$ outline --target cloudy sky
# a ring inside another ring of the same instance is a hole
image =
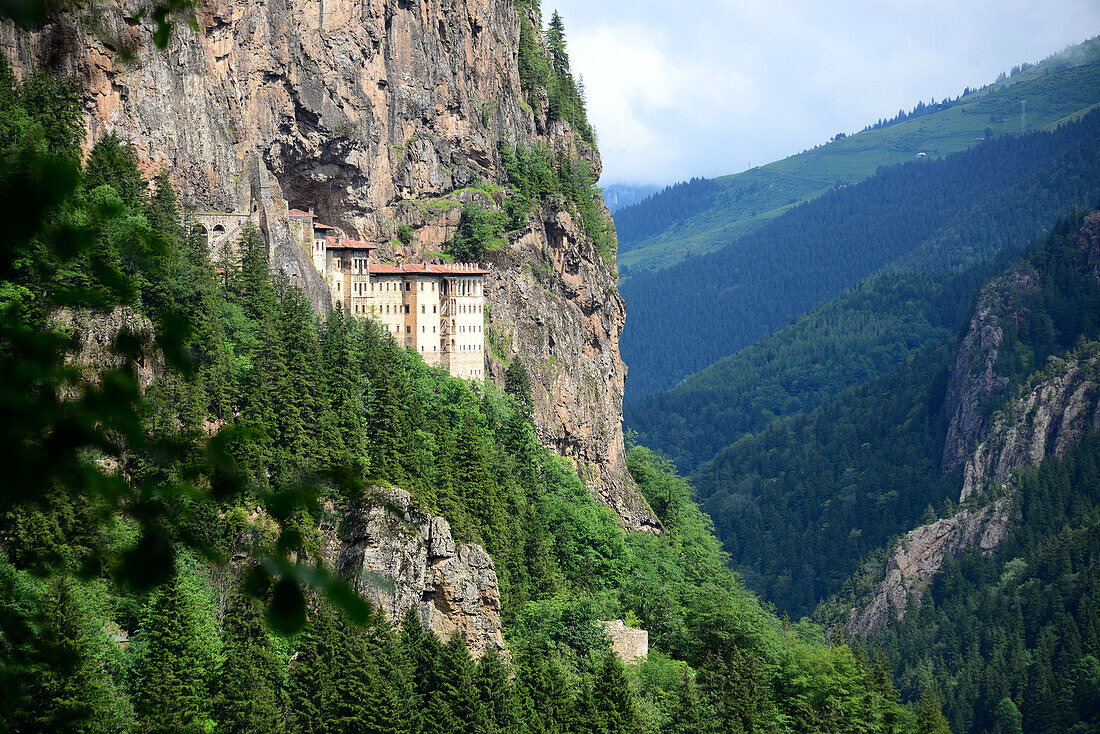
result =
[[[1033,62],[1100,33],[1100,0],[692,0],[542,0],[544,15],[558,8],[565,22],[573,72],[584,76],[591,118],[597,128],[605,166],[602,184],[625,182],[665,184],[695,176],[713,176],[740,171],[812,147],[840,132],[850,133],[922,101],[958,95],[966,86],[979,87],[1022,61]]]

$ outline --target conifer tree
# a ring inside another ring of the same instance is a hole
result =
[[[186,579],[178,569],[168,582],[159,590],[142,622],[137,638],[131,647],[136,648],[134,700],[141,726],[148,732],[202,731],[209,722],[209,706],[208,687],[215,660],[217,641],[216,635],[196,582]]]
[[[287,394],[281,402],[289,411],[284,422],[284,445],[299,464],[305,464],[315,469],[318,456],[317,438],[320,432],[318,423],[322,413],[321,381],[323,377],[320,350],[311,307],[302,290],[291,284],[285,274],[280,273],[275,281],[278,310],[277,326],[286,360],[287,378]]]
[[[234,734],[261,734],[277,731],[281,724],[278,707],[280,678],[276,665],[274,648],[264,621],[263,608],[258,600],[237,591],[233,596],[224,621],[224,637],[225,657],[218,675],[214,705],[214,718],[218,725],[218,731]]]
[[[917,708],[916,727],[917,734],[951,734],[951,730],[942,712],[939,700],[931,689],[926,689],[921,698]]]
[[[483,718],[477,689],[474,684],[474,667],[464,640],[456,629],[439,651],[438,678],[438,686],[433,692],[433,701],[438,700],[442,705],[439,710],[446,709],[445,715],[454,731],[471,731]]]
[[[334,680],[335,661],[338,644],[336,631],[329,612],[326,608],[319,606],[309,617],[301,636],[298,651],[291,663],[288,672],[286,701],[287,715],[287,731],[302,734],[317,734],[330,731],[337,692]]]
[[[518,704],[508,671],[494,648],[490,648],[478,661],[474,681],[481,704],[481,714],[478,730],[487,734],[504,734],[515,731],[520,723],[517,714]]]
[[[328,464],[335,467],[350,467],[357,475],[366,469],[367,453],[365,437],[366,409],[364,401],[368,386],[365,376],[361,372],[361,356],[358,349],[354,323],[338,308],[332,310],[326,319],[320,337],[323,382],[322,386],[324,415],[321,422],[321,447],[327,454],[325,458]]]
[[[994,726],[991,734],[1023,734],[1021,714],[1016,705],[1010,697],[1004,697],[998,703],[994,713]]]
[[[80,608],[73,581],[64,575],[50,583],[42,613],[42,624],[34,646],[34,660],[28,685],[29,691],[24,709],[25,719],[22,726],[17,725],[16,730],[43,732],[76,732],[83,733],[122,731],[127,728],[126,707],[114,689],[110,678],[103,675],[104,660],[97,652],[91,633],[93,623]]]
[[[593,700],[604,732],[608,734],[633,733],[640,732],[638,718],[633,696],[628,683],[623,665],[615,653],[607,653],[595,677],[593,687]]]

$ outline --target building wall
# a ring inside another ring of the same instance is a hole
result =
[[[375,318],[382,324],[383,332],[391,334],[403,347],[405,343],[405,324],[403,280],[401,275],[377,274],[371,280],[369,293],[372,298],[372,304],[375,308]]]
[[[482,276],[460,276],[447,277],[448,300],[450,324],[449,345],[449,369],[451,374],[460,377],[483,378],[485,360],[483,327],[484,321]]]
[[[438,367],[442,361],[441,336],[439,332],[440,314],[439,278],[426,275],[409,276],[412,283],[411,299],[412,323],[415,349],[419,352],[426,363]]]

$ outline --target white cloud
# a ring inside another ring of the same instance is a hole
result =
[[[591,121],[597,126],[605,166],[604,181],[670,182],[698,175],[720,175],[767,162],[818,144],[840,131],[849,132],[922,101],[959,94],[965,86],[980,86],[1017,63],[1036,60],[1100,32],[1100,3],[1089,0],[868,0],[825,3],[797,0],[556,0],[566,24],[573,71],[585,77]]]

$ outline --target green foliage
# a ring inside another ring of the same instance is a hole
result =
[[[616,243],[613,225],[605,219],[599,192],[589,164],[584,160],[563,154],[556,159],[545,145],[529,147],[502,142],[498,148],[512,194],[504,205],[512,228],[525,227],[532,206],[538,205],[555,195],[562,196],[581,219],[586,233],[607,263],[613,264],[616,256]]]
[[[1094,651],[1100,643],[1100,578],[1095,551],[1100,541],[1100,434],[1091,433],[1061,458],[1049,458],[1036,468],[1024,469],[1015,485],[1019,493],[1011,529],[994,556],[974,552],[946,564],[932,584],[924,604],[884,629],[876,639],[898,680],[902,696],[912,700],[928,691],[942,702],[944,714],[954,732],[1013,731],[1045,732],[1086,731],[1100,724],[1100,711],[1095,704],[1097,673]]]
[[[631,273],[668,267],[691,255],[713,251],[765,225],[792,207],[844,185],[849,185],[873,176],[882,168],[910,162],[919,151],[935,158],[968,149],[999,136],[1015,136],[1020,130],[1020,100],[1027,100],[1029,129],[1044,130],[1078,118],[1100,100],[1100,43],[1093,39],[1061,53],[1012,78],[1010,84],[992,84],[934,104],[921,102],[909,113],[900,112],[893,120],[882,120],[860,132],[747,171],[710,180],[698,179],[673,185],[643,203],[616,211],[616,224],[619,229],[622,272]]]
[[[874,379],[899,366],[912,355],[931,348],[956,331],[967,317],[974,291],[997,267],[986,262],[958,272],[939,274],[890,274],[874,278],[768,336],[696,373],[672,389],[624,406],[625,421],[638,435],[638,441],[670,457],[682,471],[690,473],[740,437],[765,429],[773,420],[809,411],[839,396],[845,389]]]
[[[524,14],[521,18],[518,64],[521,88],[528,103],[535,104],[538,98],[539,90],[545,86],[549,77],[549,69],[538,45],[537,32],[529,19]]]
[[[398,226],[396,234],[398,240],[405,245],[409,245],[413,241],[415,234],[413,228],[407,224],[402,224]]]
[[[957,490],[953,481],[939,472],[947,420],[942,408],[951,356],[949,345],[942,345],[874,381],[849,390],[838,399],[805,415],[784,419],[725,448],[699,470],[695,478],[703,506],[714,519],[719,537],[750,585],[794,618],[811,613],[821,599],[839,590],[864,555],[888,543],[892,537],[917,525],[928,504],[938,506]]]
[[[208,693],[221,655],[220,641],[213,624],[210,598],[200,582],[181,568],[151,599],[141,619],[139,630],[127,652],[129,671],[128,681],[141,729],[154,732],[203,731],[211,717]]]
[[[1093,162],[1100,147],[1100,115],[1100,110],[1050,132],[1000,138],[934,161],[917,161],[885,169],[863,182],[827,193],[790,211],[754,233],[724,239],[722,249],[655,273],[633,274],[620,286],[631,315],[620,346],[631,372],[627,387],[629,402],[660,391],[788,324],[793,319],[883,272],[947,273],[993,259],[1007,247],[1023,248],[1050,229],[1060,214],[1100,199],[1100,174]],[[937,288],[929,294],[934,302],[939,296]]]
[[[453,238],[445,247],[446,252],[462,262],[478,262],[487,251],[499,248],[504,241],[502,237],[505,225],[505,217],[503,213],[486,207],[478,202],[470,202],[463,206],[461,222]]]

